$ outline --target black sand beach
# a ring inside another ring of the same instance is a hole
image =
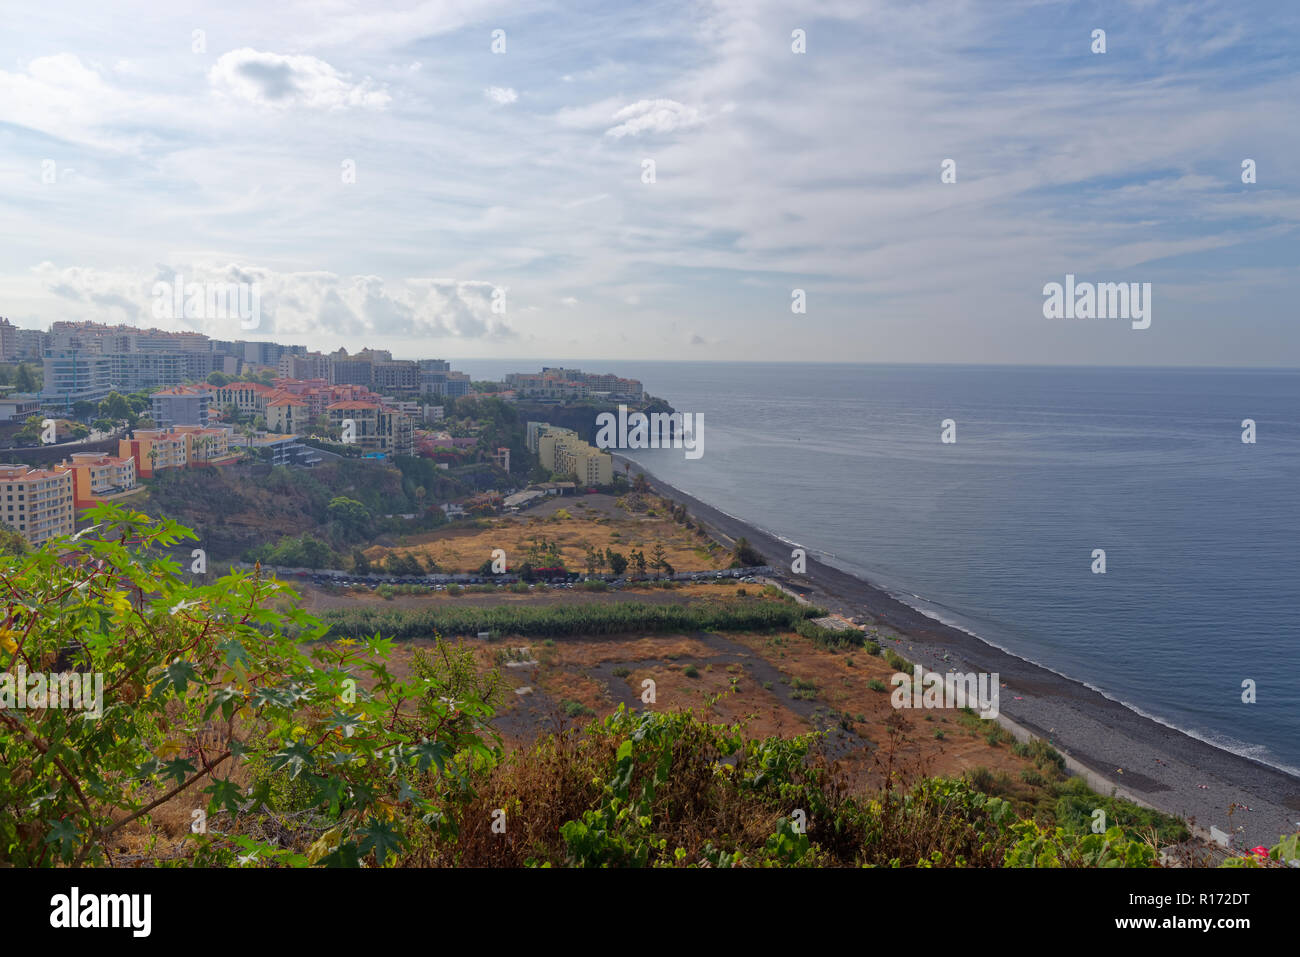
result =
[[[1001,683],[1000,712],[1006,726],[1048,740],[1098,792],[1125,797],[1186,819],[1202,837],[1209,838],[1211,826],[1231,836],[1236,851],[1275,844],[1280,835],[1300,831],[1300,779],[1247,758],[1232,754],[1144,717],[1080,683],[1006,653],[961,630],[946,625],[915,610],[873,585],[809,556],[806,575],[787,573],[779,577],[786,586],[838,614],[861,618],[879,629],[884,645],[928,670],[997,673]],[[774,568],[790,568],[790,546],[645,473],[655,492],[684,504],[727,544],[742,536],[762,552]],[[616,455],[640,471],[646,471],[635,462]]]

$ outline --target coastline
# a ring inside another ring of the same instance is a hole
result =
[[[1210,827],[1235,835],[1231,846],[1237,853],[1258,845],[1271,846],[1283,835],[1300,830],[1300,779],[1252,759],[1222,749],[1145,716],[1079,682],[1007,652],[966,631],[931,618],[869,582],[808,555],[806,575],[777,575],[787,588],[845,617],[860,618],[879,630],[882,647],[893,647],[899,655],[930,670],[998,673],[1002,684],[999,722],[1010,731],[1044,739],[1065,757],[1072,773],[1080,774],[1098,792],[1116,795],[1184,818],[1197,836],[1210,841]],[[685,505],[727,545],[744,536],[776,567],[788,567],[789,544],[672,486],[635,461],[616,452],[614,459],[642,471],[654,492]]]

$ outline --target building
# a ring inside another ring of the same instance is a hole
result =
[[[507,447],[499,447],[491,456],[493,463],[508,473],[510,469],[510,449]]]
[[[75,522],[73,474],[69,471],[33,469],[24,464],[0,465],[0,520],[20,534],[33,546],[40,546],[54,537],[73,534]]]
[[[384,453],[392,455],[414,455],[414,423],[410,417],[398,410],[385,407],[377,403],[360,401],[346,401],[330,404],[326,410],[331,426],[343,429],[348,433],[345,423],[351,420],[350,440],[361,447],[364,453]]]
[[[267,402],[265,418],[268,431],[276,433],[306,433],[312,417],[310,403],[290,394],[284,395]]]
[[[16,336],[16,350],[15,359],[19,361],[41,361],[46,351],[48,338],[46,333],[40,330],[18,329]]]
[[[371,379],[369,386],[374,389],[387,391],[410,392],[420,391],[421,385],[421,370],[414,361],[398,360],[376,361],[371,364]]]
[[[62,401],[68,405],[80,400],[95,402],[102,401],[114,388],[112,360],[108,356],[72,351],[44,356],[44,371],[43,387],[39,395],[43,401],[51,402]]]
[[[431,395],[443,395],[454,397],[469,395],[471,391],[471,380],[467,374],[443,369],[422,369],[419,374],[419,390],[422,394]]]
[[[589,374],[577,369],[568,369],[557,367],[544,367],[540,373],[509,373],[505,379],[505,385],[522,397],[559,401],[594,396],[606,399],[641,402],[644,397],[644,390],[639,380],[622,378],[611,374]]]
[[[304,380],[315,379],[328,380],[330,359],[320,352],[310,352],[303,355],[289,353],[282,355],[277,366],[278,377],[286,379]]]
[[[203,465],[218,464],[223,460],[230,459],[230,436],[233,430],[225,428],[207,428],[190,425],[178,425],[173,427],[172,434],[183,436],[185,440],[186,456],[186,465],[192,467]]]
[[[55,467],[55,471],[66,471],[72,473],[74,502],[76,508],[83,508],[137,489],[137,476],[134,459],[130,457],[110,456],[97,453],[74,453]]]
[[[136,475],[141,478],[152,478],[159,471],[169,468],[179,468],[221,464],[234,460],[230,448],[232,430],[225,428],[208,428],[191,425],[178,425],[170,429],[136,429],[131,438],[119,440],[119,457],[134,459]]]
[[[269,449],[271,464],[276,466],[312,468],[322,460],[319,451],[298,441],[298,436],[290,434],[260,433],[251,437],[239,435],[231,436],[232,444],[253,449]]]
[[[209,387],[174,386],[154,392],[151,396],[152,409],[151,418],[159,428],[165,429],[178,425],[195,425],[205,427],[209,425],[209,413],[213,399],[213,389]]]
[[[24,422],[29,416],[39,414],[41,407],[41,401],[36,395],[24,393],[13,393],[0,399],[0,421]]]
[[[185,434],[161,429],[136,429],[132,438],[119,439],[119,457],[130,457],[134,459],[137,476],[141,478],[151,478],[159,471],[169,468],[182,468],[186,466],[188,443]]]
[[[7,362],[13,362],[17,358],[18,344],[18,328],[11,323],[7,318],[0,317],[0,361]]]
[[[610,485],[613,481],[613,460],[609,453],[592,447],[572,430],[541,424],[545,427],[538,430],[536,439],[538,459],[542,467],[555,474],[571,475],[580,483],[590,486]]]
[[[223,410],[228,406],[234,406],[239,413],[247,415],[265,415],[267,397],[278,390],[260,383],[243,381],[233,381],[223,386],[211,387],[214,394],[214,404],[217,409]]]

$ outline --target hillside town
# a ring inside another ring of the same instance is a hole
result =
[[[402,458],[426,457],[443,471],[478,462],[499,470],[499,487],[481,491],[474,501],[436,503],[452,518],[483,502],[516,512],[537,497],[568,487],[608,487],[615,481],[611,455],[591,446],[574,429],[528,420],[513,462],[510,444],[485,443],[483,428],[471,418],[455,415],[457,400],[476,397],[534,409],[577,403],[640,403],[647,399],[641,381],[550,366],[538,372],[509,373],[501,383],[475,383],[444,359],[395,359],[388,350],[340,348],[330,354],[267,341],[221,341],[196,332],[176,332],[90,322],[55,322],[47,332],[19,327],[0,317],[0,368],[13,370],[0,390],[0,435],[11,439],[0,472],[5,498],[1,521],[34,546],[76,530],[78,513],[100,502],[130,500],[149,481],[169,470],[223,467],[253,460],[291,469],[312,469],[325,460],[348,456],[381,464]],[[534,456],[542,483],[527,483]]]

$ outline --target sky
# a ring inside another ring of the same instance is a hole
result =
[[[389,347],[397,357],[1299,366],[1300,81],[1297,77],[1298,5],[1194,0],[1099,2],[809,2],[383,2],[64,3],[27,4],[0,35],[0,313],[23,328],[82,318],[332,348]],[[1151,283],[1150,328],[1115,319],[1046,319],[1044,285],[1076,281]],[[256,283],[260,315],[252,332],[230,317],[156,318],[156,282]]]

